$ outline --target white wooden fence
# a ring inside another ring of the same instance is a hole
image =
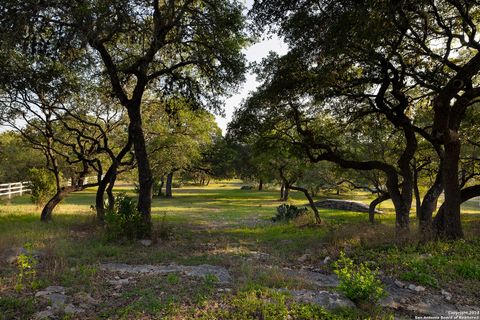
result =
[[[20,196],[31,191],[29,187],[30,182],[28,181],[24,181],[26,182],[20,182],[8,183],[0,184],[0,197],[8,197],[8,199],[11,199],[12,197],[17,195]],[[92,177],[85,177],[84,180],[84,184],[88,183],[88,180],[92,180],[95,181],[96,177],[94,176],[90,176]],[[71,182],[72,181],[68,180],[64,182],[67,186],[71,186]]]
[[[15,195],[20,195],[20,197],[23,193],[30,192],[29,186],[29,182],[28,181],[26,182],[19,182],[0,184],[0,197],[7,196],[9,200],[10,199]]]

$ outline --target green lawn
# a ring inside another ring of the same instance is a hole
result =
[[[177,318],[242,318],[243,311],[256,305],[274,320],[276,315],[291,312],[300,320],[311,312],[339,318],[356,318],[365,316],[353,312],[323,313],[311,306],[303,306],[289,303],[270,288],[304,288],[305,284],[289,278],[282,271],[283,267],[299,268],[303,263],[297,259],[308,252],[310,258],[304,263],[331,272],[331,266],[320,263],[327,255],[334,259],[344,249],[356,262],[371,261],[391,276],[431,287],[449,287],[455,285],[468,298],[475,299],[480,281],[480,243],[478,237],[480,217],[478,209],[469,204],[464,213],[466,240],[458,242],[417,245],[413,221],[411,238],[400,244],[394,241],[394,216],[391,203],[383,203],[381,209],[386,213],[378,216],[378,224],[369,225],[367,214],[332,210],[319,210],[324,223],[320,226],[313,225],[311,216],[289,223],[272,223],[271,219],[279,203],[277,190],[266,191],[240,190],[241,183],[226,181],[204,187],[188,186],[174,190],[174,199],[154,198],[152,214],[156,230],[167,227],[172,235],[168,240],[159,239],[150,247],[144,247],[136,242],[113,243],[105,241],[102,229],[95,222],[92,208],[95,190],[88,190],[70,195],[56,210],[52,222],[46,224],[39,221],[39,210],[29,203],[28,196],[19,197],[0,205],[0,252],[13,247],[28,244],[44,254],[38,267],[34,289],[29,286],[15,290],[19,274],[18,267],[2,263],[0,270],[0,311],[18,318],[27,318],[34,312],[37,301],[32,297],[36,289],[50,285],[61,285],[77,290],[84,290],[100,297],[106,289],[102,273],[98,268],[99,263],[112,262],[143,264],[166,264],[175,263],[188,265],[209,264],[226,266],[233,274],[235,279],[233,291],[221,296],[214,294],[211,285],[204,283],[191,284],[186,279],[176,283],[160,282],[153,287],[148,279],[121,295],[117,304],[99,306],[104,318],[132,318],[141,314],[145,319],[166,317]],[[221,307],[211,309],[206,306],[213,302],[228,305],[234,313],[221,315]],[[302,206],[306,202],[301,193],[292,192],[290,203]],[[343,197],[368,202],[370,198],[368,194],[352,193]],[[265,259],[248,259],[257,253],[264,254]],[[116,191],[133,192],[127,187],[119,187]],[[158,297],[157,292],[165,292],[165,296]]]

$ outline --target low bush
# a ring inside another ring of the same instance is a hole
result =
[[[114,240],[123,238],[132,239],[141,239],[149,236],[149,226],[145,223],[141,214],[138,210],[135,201],[124,193],[116,194],[114,208],[106,211],[105,218],[105,228],[107,240]]]
[[[289,221],[297,218],[307,213],[308,209],[304,207],[297,207],[293,205],[283,204],[278,207],[277,208],[277,214],[272,219],[272,221],[276,222],[281,221]]]
[[[31,168],[28,172],[28,177],[30,182],[29,187],[31,191],[31,201],[38,206],[42,206],[55,194],[56,190],[56,186],[55,177],[53,173],[46,169],[38,168]]]
[[[374,270],[370,269],[367,264],[363,263],[358,265],[354,264],[353,260],[345,256],[344,252],[340,252],[340,257],[334,264],[334,272],[339,276],[339,284],[338,289],[353,301],[357,303],[368,302],[374,303],[386,295],[386,293],[383,287],[383,283],[378,278],[378,269]]]

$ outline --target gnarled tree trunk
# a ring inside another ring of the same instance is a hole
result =
[[[371,202],[369,206],[369,222],[373,224],[375,221],[375,212],[377,205],[391,198],[389,194],[385,192],[386,193],[381,193],[377,198],[372,201]]]

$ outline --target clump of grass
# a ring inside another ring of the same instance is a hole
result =
[[[6,296],[2,295],[0,298],[0,319],[31,319],[31,317],[35,311],[33,298]]]

